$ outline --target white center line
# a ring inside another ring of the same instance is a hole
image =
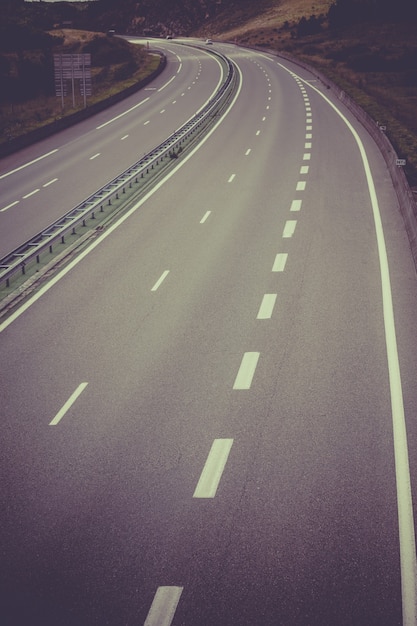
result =
[[[44,188],[46,188],[54,183],[58,181],[58,178],[55,178],[51,180],[43,185]]]
[[[273,272],[282,272],[284,271],[288,256],[288,253],[278,253],[275,258],[275,260],[272,269]]]
[[[298,183],[297,181],[296,191],[304,191],[306,187],[306,181],[299,181]]]
[[[211,211],[207,211],[203,217],[200,221],[200,224],[203,224],[207,219],[211,213]]]
[[[233,443],[233,439],[215,439],[212,445],[201,475],[193,495],[194,498],[214,498]]]
[[[127,134],[125,135],[122,137],[121,136],[121,141],[122,141],[128,138],[130,136]]]
[[[169,273],[169,270],[167,270],[163,272],[163,273],[156,283],[154,285],[151,290],[152,291],[156,291]]]
[[[297,222],[297,220],[287,220],[284,227],[283,234],[283,238],[289,238],[293,236]]]
[[[96,154],[90,157],[89,160],[92,160],[96,159],[99,155],[100,157],[100,153],[96,153]]]
[[[229,179],[228,182],[229,183],[231,183],[234,179],[236,175],[237,174],[232,174]]]
[[[19,200],[17,200],[13,202],[1,209],[0,212],[3,212],[16,205],[19,203]]]
[[[144,125],[147,125],[151,122],[149,120],[145,122]]]
[[[36,189],[29,193],[24,196],[23,195],[23,199],[26,199],[39,192],[40,191],[39,187],[38,189]]]
[[[183,590],[183,587],[170,586],[159,586],[156,592],[153,601],[146,619],[143,626],[170,626],[174,617],[175,612]]]
[[[257,136],[259,136],[261,131],[259,130],[257,130],[256,135]]]
[[[310,142],[306,142],[304,148],[307,149],[311,149],[312,145],[312,143]]]
[[[160,111],[160,114],[163,114],[165,111],[165,109],[164,109]]]
[[[304,153],[303,158],[303,160],[310,160],[311,158],[311,153]]]
[[[248,352],[244,353],[240,367],[233,386],[233,389],[248,389],[250,388],[260,354],[259,352]]]
[[[312,125],[308,125],[306,127],[306,131],[311,131],[312,129]],[[309,124],[310,124],[311,120],[310,120]]]
[[[306,141],[308,139],[312,139],[312,133],[306,133],[305,137]]]
[[[57,425],[62,418],[69,409],[89,383],[85,382],[80,384],[67,401],[56,415],[50,423],[49,425]]]
[[[298,200],[300,199],[296,200],[293,200],[291,206],[290,211],[300,211],[301,209],[302,204],[302,200]]]
[[[247,149],[245,153],[245,156],[248,156],[250,154],[251,150],[252,149]]]
[[[272,317],[272,313],[276,302],[277,294],[265,294],[262,301],[257,315],[257,319],[269,319]]]
[[[309,170],[309,166],[301,166],[300,170],[300,174],[308,174]]]

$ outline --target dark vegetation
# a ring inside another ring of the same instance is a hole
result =
[[[292,9],[292,0],[151,0],[97,0],[93,2],[38,2],[26,3],[22,0],[0,0],[0,111],[3,136],[16,134],[22,115],[22,107],[28,108],[35,98],[45,108],[42,98],[53,98],[52,54],[57,51],[92,52],[94,93],[106,85],[135,76],[144,63],[144,53],[136,51],[122,40],[102,35],[112,28],[118,33],[164,36],[197,34],[217,38],[234,29],[233,38],[241,43],[286,51],[316,67],[344,89],[379,122],[387,126],[387,133],[400,157],[407,160],[406,172],[411,185],[417,188],[417,0],[335,0],[328,11],[315,15],[313,5],[307,0],[305,15],[272,24],[267,20],[263,26],[261,17],[268,9],[280,8],[286,4]],[[98,32],[96,36],[68,39],[68,31],[62,27]],[[5,116],[5,111],[12,112],[18,119],[10,125]],[[298,9],[301,3],[293,0]]]

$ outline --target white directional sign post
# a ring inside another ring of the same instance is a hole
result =
[[[91,94],[91,54],[84,53],[82,54],[54,54],[54,66],[55,88],[56,96],[61,98],[62,108],[64,108],[64,98],[67,94],[67,87],[68,81],[71,81],[73,107],[75,107],[75,80],[79,81],[80,92],[84,99],[84,109],[86,106],[86,97]]]

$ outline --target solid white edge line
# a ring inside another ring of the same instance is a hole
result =
[[[205,143],[217,129],[226,117],[235,104],[241,92],[243,78],[240,68],[236,65],[240,80],[237,92],[226,110],[215,124],[189,154],[183,157],[179,163],[163,178],[142,198],[135,204],[103,233],[87,248],[81,253],[20,307],[13,312],[7,319],[0,323],[0,333],[2,332],[25,312],[30,307],[89,254],[109,236],[136,211],[181,168],[184,166]]]
[[[126,115],[140,106],[145,103],[151,98],[148,97],[143,100],[125,111],[104,123],[96,127],[96,131],[112,123],[117,120]]]
[[[234,439],[215,439],[213,442],[203,469],[193,495],[194,498],[214,498],[230,452]]]
[[[17,200],[4,207],[0,210],[0,212],[3,212],[16,205],[21,201]]]
[[[29,166],[57,152],[58,150],[59,149],[55,149],[51,151],[27,163],[22,165],[19,167],[12,170],[1,175],[0,176],[0,180]]]
[[[143,626],[171,626],[172,621],[184,587],[172,586],[159,586],[156,592],[149,611]]]
[[[260,354],[259,352],[246,352],[243,356],[239,369],[234,382],[233,389],[240,390],[245,390],[250,389],[259,358]]]
[[[402,599],[403,626],[417,626],[417,564],[415,532],[406,426],[400,368],[397,343],[389,266],[381,215],[374,182],[365,148],[357,132],[347,118],[327,96],[310,83],[310,88],[323,98],[344,122],[352,134],[359,149],[366,177],[374,219],[380,269],[386,347],[390,390],[393,431],[399,531]],[[290,71],[278,61],[279,66],[286,71]]]
[[[67,401],[55,416],[49,424],[50,425],[57,425],[65,414],[74,403],[79,396],[89,383],[84,382],[80,384]]]
[[[168,83],[165,83],[162,87],[157,90],[159,92],[160,92],[168,86],[176,77],[175,74],[171,79],[166,82]]]

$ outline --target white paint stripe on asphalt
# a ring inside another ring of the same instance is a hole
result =
[[[280,272],[284,271],[288,256],[288,253],[278,253],[275,258],[275,260],[272,269],[273,272]]]
[[[203,217],[200,221],[201,224],[203,224],[207,219],[211,213],[211,211],[207,211]]]
[[[259,352],[248,352],[244,353],[240,367],[233,386],[233,389],[250,389],[252,381],[257,365],[260,354]]]
[[[150,99],[149,97],[145,98],[145,99],[118,115],[104,123],[96,127],[96,131],[104,127],[117,120],[126,115],[140,106],[145,103]]]
[[[306,127],[306,131],[311,131],[312,129],[312,125],[307,125]]]
[[[193,495],[194,498],[214,498],[216,494],[219,482],[223,473],[231,448],[233,443],[233,439],[215,439],[212,445],[201,475]]]
[[[90,157],[89,160],[92,160],[96,159],[99,155],[100,157],[100,153],[96,153],[96,154]]]
[[[246,150],[245,155],[246,156],[248,156],[250,154],[251,150],[250,148]]]
[[[228,183],[231,183],[234,179],[236,175],[237,174],[232,174],[228,180]]]
[[[309,170],[309,166],[301,166],[300,170],[300,174],[308,174]]]
[[[300,181],[297,183],[296,190],[297,191],[304,191],[306,187],[306,181]]]
[[[4,331],[56,284],[75,267],[98,246],[102,244],[111,234],[142,206],[196,154],[217,129],[235,105],[241,92],[243,77],[239,66],[236,66],[239,78],[239,82],[237,91],[230,104],[211,129],[207,132],[199,143],[171,170],[147,193],[113,224],[97,239],[87,248],[69,263],[31,297],[30,297],[6,319],[0,323],[0,334]]]
[[[284,227],[283,234],[283,238],[290,238],[293,236],[297,222],[297,220],[287,220]]]
[[[21,166],[3,174],[0,176],[0,180],[29,166],[51,155],[56,153],[59,149],[55,149],[51,151],[27,163],[22,165]]]
[[[353,135],[361,156],[366,178],[374,220],[380,268],[384,325],[390,388],[393,431],[399,531],[402,607],[402,626],[415,626],[417,622],[417,561],[413,507],[407,436],[402,386],[395,323],[389,266],[381,215],[374,182],[367,154],[362,141],[354,127],[340,110],[327,96],[314,86],[309,85],[319,96],[323,98],[342,120]],[[278,66],[289,72],[285,66],[278,62]]]
[[[17,200],[4,207],[0,210],[0,212],[3,212],[16,205],[21,201]]]
[[[261,131],[259,130],[257,130],[256,135],[257,136],[259,136]]]
[[[168,274],[169,274],[169,270],[165,270],[162,274],[158,280],[154,285],[151,290],[152,291],[156,291],[165,279]]]
[[[129,135],[127,134],[125,135],[122,137],[121,136],[121,141],[123,141],[129,137]]]
[[[156,592],[153,601],[146,619],[143,626],[170,626],[174,617],[176,609],[180,599],[184,587],[172,586],[159,586]]]
[[[171,79],[166,82],[168,83],[165,83],[162,87],[158,89],[158,92],[160,92],[164,89],[175,79],[175,74]]]
[[[70,397],[50,423],[49,425],[57,425],[66,413],[86,387],[89,384],[86,382],[82,382],[77,388]]]
[[[291,206],[290,211],[300,211],[301,209],[302,204],[302,200],[293,200]]]
[[[29,193],[24,196],[23,195],[23,199],[26,199],[32,196],[40,191],[40,189],[38,188]]]
[[[303,160],[310,160],[311,158],[311,153],[304,153],[303,158]]]
[[[312,143],[310,142],[306,142],[304,148],[307,149],[311,149],[312,147]]]
[[[55,178],[51,180],[43,185],[44,188],[46,188],[51,185],[58,181],[58,178]]]
[[[271,319],[276,300],[278,294],[265,294],[262,301],[257,315],[257,319]]]

